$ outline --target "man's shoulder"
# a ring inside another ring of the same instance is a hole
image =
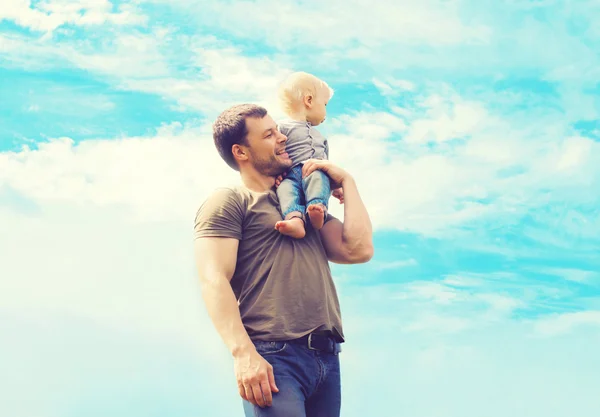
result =
[[[223,226],[227,223],[238,223],[242,222],[246,214],[247,206],[247,198],[245,195],[244,188],[239,186],[221,186],[213,189],[200,203],[196,211],[195,219],[196,223],[196,228],[200,229],[205,227],[214,228],[218,226]],[[223,219],[228,220],[223,224]]]
[[[229,185],[225,186],[220,186],[215,188],[210,192],[208,194],[200,204],[200,209],[207,207],[218,207],[237,206],[238,208],[242,208],[247,200],[247,192],[243,187],[236,185]]]
[[[242,199],[244,194],[243,187],[235,185],[228,185],[226,186],[220,186],[215,188],[210,192],[206,198],[206,200],[225,199]]]
[[[194,229],[196,238],[205,237],[228,237],[238,239],[242,239],[242,227],[245,216],[245,208],[242,190],[238,187],[230,186],[216,188],[205,198],[196,212]]]

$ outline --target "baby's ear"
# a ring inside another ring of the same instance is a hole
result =
[[[309,108],[312,107],[313,96],[310,94],[308,94],[304,96],[304,105]]]

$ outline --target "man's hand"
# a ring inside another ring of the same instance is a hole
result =
[[[342,204],[344,203],[344,195],[343,188],[336,188],[338,189],[334,189],[332,193],[332,196],[338,199],[341,205]]]
[[[275,383],[273,368],[256,350],[253,346],[248,349],[242,351],[234,355],[234,366],[239,392],[241,397],[249,402],[262,408],[272,405],[272,392],[277,392],[279,391]]]
[[[344,181],[350,178],[350,174],[330,161],[328,160],[308,159],[304,164],[302,170],[302,176],[306,177],[317,169],[322,171],[329,176],[331,183],[331,188],[334,189],[341,188]]]

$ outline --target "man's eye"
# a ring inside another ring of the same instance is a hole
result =
[[[272,136],[272,132],[269,132],[265,137],[267,138]]]

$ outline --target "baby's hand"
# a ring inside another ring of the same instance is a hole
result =
[[[334,189],[332,193],[333,197],[337,198],[340,202],[340,204],[343,204],[344,202],[344,197],[343,188],[336,188],[338,189]]]

